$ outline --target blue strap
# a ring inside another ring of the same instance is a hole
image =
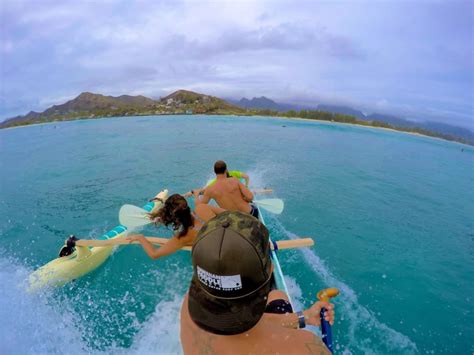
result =
[[[277,251],[278,249],[278,244],[276,243],[277,242],[272,240],[273,248],[274,251]]]

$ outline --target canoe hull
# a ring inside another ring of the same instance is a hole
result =
[[[30,275],[29,280],[29,291],[33,292],[45,287],[59,287],[69,282],[79,278],[94,270],[106,261],[113,251],[113,247],[95,247],[90,249],[87,247],[77,247],[75,252],[69,256],[59,258],[55,259],[41,267]],[[122,237],[126,235],[125,231],[116,237]]]
[[[274,269],[273,273],[274,279],[274,287],[279,290],[285,292],[291,305],[293,306],[293,303],[291,299],[281,267],[277,254],[277,251],[276,251],[272,249],[270,253],[273,265],[274,265]],[[259,219],[265,226],[265,222],[263,217],[261,209],[259,209]],[[270,241],[272,244],[272,241],[270,237]]]
[[[60,287],[91,272],[103,264],[113,252],[114,246],[108,247],[76,247],[74,252],[68,256],[56,258],[33,272],[29,277],[29,283],[28,292],[34,292],[45,287]],[[119,225],[99,238],[100,240],[121,238],[125,237],[129,232],[126,226]],[[159,202],[151,202],[142,207],[149,212],[160,207],[163,203]],[[156,196],[164,200],[168,197],[168,190],[163,190]]]

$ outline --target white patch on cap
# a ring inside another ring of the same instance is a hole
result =
[[[228,276],[218,275],[213,274],[205,270],[198,266],[197,267],[197,272],[198,278],[200,282],[210,288],[223,291],[232,291],[242,289],[241,275],[232,275]]]

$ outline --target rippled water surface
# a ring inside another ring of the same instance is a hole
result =
[[[312,249],[280,251],[280,260],[294,299],[301,305],[310,305],[319,289],[336,286],[343,292],[336,300],[337,320],[334,329],[337,353],[472,353],[474,333],[472,308],[474,253],[474,150],[468,146],[394,132],[337,124],[268,118],[189,116],[158,116],[79,121],[0,130],[1,168],[0,227],[0,353],[180,353],[178,317],[181,299],[187,288],[191,273],[189,253],[184,252],[156,261],[150,260],[138,245],[119,248],[103,266],[85,277],[62,288],[31,295],[24,292],[25,279],[30,272],[54,258],[64,239],[70,234],[91,238],[97,237],[118,224],[118,210],[124,202],[141,206],[162,188],[181,193],[201,185],[210,178],[214,160],[225,159],[230,168],[249,172],[253,187],[273,187],[276,196],[285,200],[285,211],[279,216],[265,214],[273,239],[284,239],[310,236],[317,242]],[[147,235],[171,235],[168,230],[145,229]]]

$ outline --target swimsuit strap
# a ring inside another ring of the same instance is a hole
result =
[[[196,213],[192,212],[193,217],[198,220],[201,224],[202,225],[204,225],[206,222],[197,215]],[[196,227],[193,227],[193,229],[196,229]]]

